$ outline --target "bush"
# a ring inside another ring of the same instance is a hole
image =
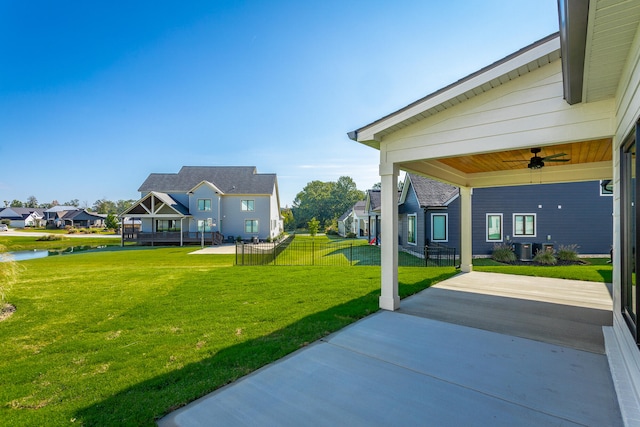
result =
[[[346,234],[346,238],[356,238],[356,234],[352,232],[350,232]]]
[[[70,228],[65,227],[65,229],[67,229],[68,234],[75,234],[78,230],[72,227],[68,227]]]
[[[557,260],[553,253],[550,251],[546,251],[541,250],[537,251],[533,259],[533,261],[539,264],[546,265],[553,265],[557,264]]]
[[[579,246],[575,244],[570,245],[561,245],[557,252],[557,256],[559,260],[564,261],[578,261],[579,259],[578,255],[577,250]]]
[[[516,261],[516,257],[514,252],[512,246],[507,244],[495,244],[492,253],[492,257],[495,261],[500,262],[507,263]]]
[[[35,239],[38,241],[53,241],[66,240],[62,235],[48,234],[47,234]]]
[[[239,243],[242,242],[242,238],[241,236],[237,236],[235,240]]]

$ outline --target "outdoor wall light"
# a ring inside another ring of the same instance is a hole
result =
[[[510,235],[507,235],[506,238],[507,241],[511,240],[510,239]]]
[[[550,241],[551,239],[551,235],[547,235],[547,241]]]
[[[560,205],[558,205],[558,209],[562,209],[562,206]]]
[[[542,204],[539,204],[538,207],[540,209],[542,209]]]

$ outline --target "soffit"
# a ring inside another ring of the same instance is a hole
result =
[[[587,46],[585,54],[584,89],[584,102],[592,102],[614,97],[616,92],[633,43],[637,32],[640,19],[640,3],[636,0],[592,0],[592,5],[589,12]]]
[[[478,154],[466,156],[454,157],[437,160],[443,164],[466,174],[526,169],[530,159],[533,155],[529,148],[499,152]],[[544,168],[553,168],[575,164],[603,162],[612,160],[611,139],[600,139],[596,140],[542,147],[542,151],[538,153],[538,157],[544,157],[563,153],[567,155],[554,158],[569,160],[566,162],[545,162]]]

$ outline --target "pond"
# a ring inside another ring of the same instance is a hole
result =
[[[84,245],[82,246],[75,246],[62,249],[38,249],[21,251],[7,252],[8,258],[15,261],[20,261],[43,258],[50,256],[61,255],[76,253],[94,249],[101,249],[111,245],[92,246]],[[6,261],[6,257],[0,257],[0,262]]]

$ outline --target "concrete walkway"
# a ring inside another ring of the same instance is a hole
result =
[[[619,426],[623,424],[607,360],[602,348],[602,326],[611,322],[611,298],[605,284],[534,278],[473,272],[454,277],[403,301],[399,312],[378,312],[200,399],[160,420],[160,426],[358,426],[561,426]]]

